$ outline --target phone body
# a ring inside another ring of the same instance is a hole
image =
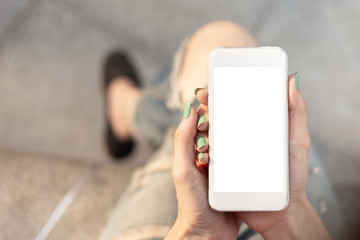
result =
[[[209,56],[209,153],[210,158],[209,165],[209,203],[212,208],[219,211],[280,211],[288,206],[289,198],[289,167],[288,132],[288,71],[287,54],[282,48],[275,47],[234,48],[222,47],[213,50]]]

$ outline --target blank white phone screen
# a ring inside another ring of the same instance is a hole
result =
[[[211,150],[213,154],[214,180],[214,192],[283,192],[285,188],[285,174],[284,170],[285,164],[285,130],[284,107],[284,87],[284,70],[280,67],[214,67],[213,72],[213,98],[212,103],[213,119],[212,123],[213,133],[213,146]]]

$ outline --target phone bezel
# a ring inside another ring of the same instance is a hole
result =
[[[288,73],[288,64],[286,51],[279,47],[253,47],[249,48],[233,47],[218,47],[211,51],[209,55],[209,80],[208,84],[209,88],[209,152],[210,159],[209,166],[209,203],[212,208],[219,211],[279,211],[285,208],[289,202],[289,161],[288,138],[288,83],[287,79]],[[284,156],[284,175],[285,181],[284,192],[214,192],[213,176],[213,161],[211,147],[213,142],[212,123],[212,109],[213,73],[214,67],[282,67],[284,71],[284,99],[283,104],[285,125],[284,126],[285,149]]]

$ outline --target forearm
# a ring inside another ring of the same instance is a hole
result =
[[[262,234],[265,239],[316,239],[320,240],[331,239],[330,235],[316,212],[308,201],[309,200],[305,200],[299,202],[291,211],[286,219],[282,222],[276,225],[272,228]]]

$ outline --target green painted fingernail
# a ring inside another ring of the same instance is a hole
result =
[[[196,88],[194,91],[194,95],[197,95],[198,91],[204,88]]]
[[[206,145],[206,141],[204,137],[198,137],[197,140],[197,148],[200,149],[204,146]]]
[[[198,152],[198,160],[200,163],[200,161],[205,155],[205,154],[200,152],[199,154]]]
[[[297,71],[296,73],[296,77],[295,75],[296,81],[296,89],[299,90],[300,90],[299,85],[299,79]]]
[[[186,118],[188,118],[190,116],[191,110],[191,106],[189,102],[190,101],[186,101],[184,109],[183,117]]]
[[[206,121],[206,116],[204,115],[200,115],[198,122],[198,127],[203,123]]]

